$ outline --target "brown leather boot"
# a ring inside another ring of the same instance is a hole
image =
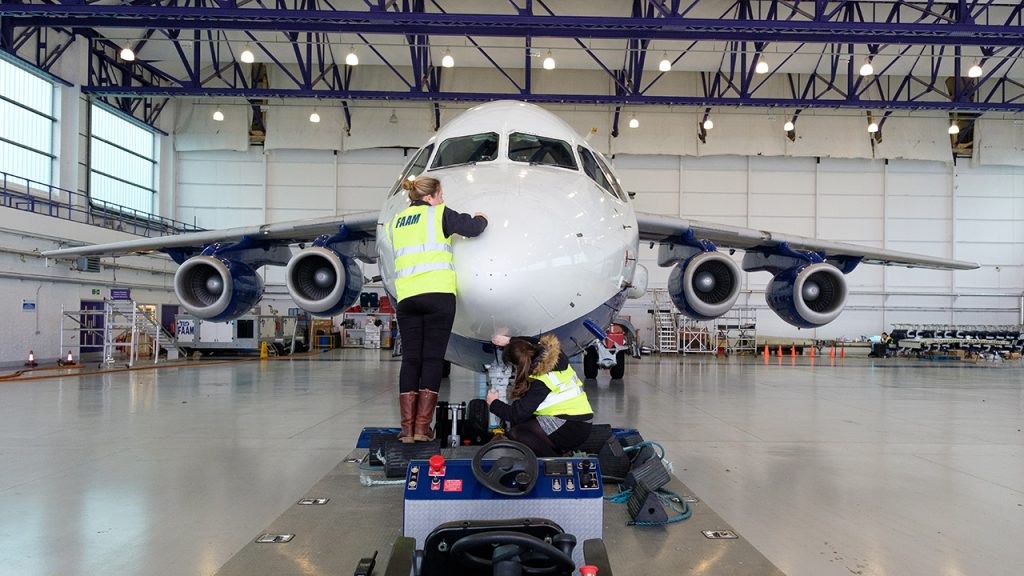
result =
[[[413,439],[418,442],[432,441],[435,437],[434,431],[431,429],[430,425],[433,419],[438,397],[438,393],[430,390],[420,389],[418,395],[418,400]]]
[[[413,432],[417,406],[418,392],[414,392],[400,393],[401,430],[399,436],[399,440],[404,443],[414,443]]]

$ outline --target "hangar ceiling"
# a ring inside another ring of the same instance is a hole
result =
[[[1019,114],[1024,111],[1024,2],[1001,0],[910,1],[744,0],[646,0],[620,1],[516,0],[483,3],[466,0],[64,0],[33,0],[0,4],[0,47],[44,69],[51,69],[76,38],[88,44],[89,74],[82,91],[108,99],[152,123],[168,97],[321,98],[350,102],[360,100],[470,102],[502,98],[580,104],[776,108],[795,115],[812,108],[872,110],[881,115],[901,111],[960,114],[967,118],[979,113]],[[573,82],[565,71],[587,72],[596,82]],[[542,61],[549,56],[557,63],[555,70],[544,70]],[[134,62],[119,56],[124,47],[133,49]],[[357,66],[345,65],[350,51],[360,58]],[[254,63],[241,62],[242,52],[251,51]],[[441,65],[446,54],[454,59],[454,68]]]

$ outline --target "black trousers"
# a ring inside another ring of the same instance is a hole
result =
[[[545,432],[535,417],[510,427],[507,434],[508,438],[524,444],[531,448],[538,457],[553,457],[560,456],[575,449],[586,441],[590,434],[593,422],[570,420],[549,435]]]
[[[454,294],[438,293],[428,293],[406,298],[399,302],[396,311],[402,342],[402,361],[400,375],[400,392],[405,393],[425,389],[438,392],[443,373],[444,357],[453,325],[456,308],[456,299]]]

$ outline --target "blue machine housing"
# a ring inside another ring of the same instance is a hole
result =
[[[782,270],[767,284],[765,296],[767,304],[778,316],[791,325],[801,328],[817,328],[833,320],[842,310],[846,295],[846,287],[840,270],[829,264],[819,263],[809,263]],[[812,281],[818,293],[815,299],[811,300],[804,297],[804,287]]]
[[[224,258],[217,258],[223,263],[230,273],[231,283],[230,295],[226,306],[222,312],[208,319],[212,321],[228,321],[243,315],[253,308],[261,300],[264,290],[263,281],[254,268],[244,262],[236,261]]]

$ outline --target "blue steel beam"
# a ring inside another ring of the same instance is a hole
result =
[[[565,93],[543,94],[426,91],[418,92],[394,91],[272,89],[203,88],[146,86],[132,87],[110,86],[92,86],[83,88],[84,92],[97,95],[138,98],[173,97],[317,98],[335,98],[365,100],[479,102],[503,99],[514,99],[539,103],[595,104],[606,105],[662,105],[667,106],[728,107],[858,109],[866,108],[896,110],[986,112],[1024,112],[1024,94],[995,102],[954,102],[947,100],[928,101],[919,99],[897,100],[833,98],[835,99],[759,97],[739,98],[713,95],[701,96],[602,95]],[[930,92],[938,92],[936,87],[931,88],[912,97],[919,98]],[[1022,84],[1003,78],[1004,83],[1018,86]],[[925,81],[917,79],[919,83],[928,86]]]
[[[1011,15],[1017,23],[997,24],[979,24],[972,18],[949,22],[943,17],[939,23],[861,22],[831,21],[845,3],[818,20],[708,19],[673,17],[545,16],[515,14],[419,13],[388,12],[377,10],[367,12],[273,8],[228,8],[210,7],[6,4],[0,5],[0,16],[14,18],[15,26],[168,29],[219,29],[376,34],[523,37],[597,38],[651,40],[697,40],[877,44],[914,44],[1012,46],[1024,45],[1024,29],[1017,9]]]

